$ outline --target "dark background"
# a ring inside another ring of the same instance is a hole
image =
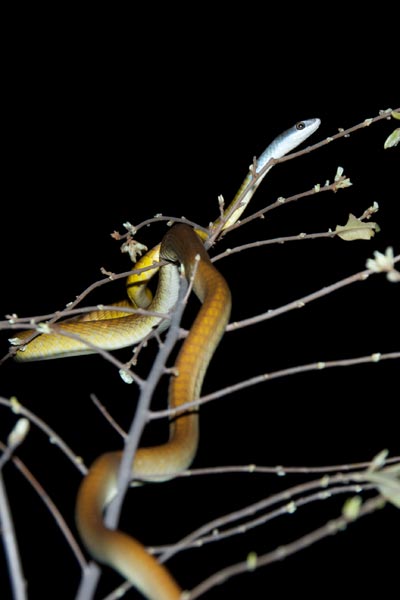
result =
[[[101,27],[46,28],[15,30],[5,77],[4,166],[1,230],[2,279],[1,314],[36,315],[59,309],[100,277],[100,266],[119,273],[130,266],[109,234],[127,221],[137,224],[157,213],[185,217],[204,225],[216,218],[218,193],[230,202],[252,161],[274,137],[300,119],[318,116],[323,122],[312,143],[378,114],[379,110],[400,105],[389,59],[375,58],[375,67],[367,71],[368,56],[356,50],[335,57],[329,44],[324,45],[309,32],[312,43],[306,44],[302,34],[290,39],[287,55],[266,43],[275,26],[244,43],[238,26],[222,29],[208,25],[193,32],[190,25],[174,36],[166,29],[160,38],[148,23],[148,36],[137,42],[140,18],[130,32],[121,23],[109,25],[105,14]],[[355,185],[349,190],[314,196],[283,208],[225,238],[210,254],[250,241],[326,230],[346,222],[350,211],[358,216],[376,200],[381,231],[372,241],[348,243],[335,239],[294,242],[243,252],[217,263],[233,290],[233,321],[275,308],[365,268],[365,260],[390,245],[399,253],[398,149],[383,151],[383,142],[396,124],[383,121],[304,157],[273,168],[253,200],[249,212],[333,178],[339,164]],[[195,467],[230,465],[325,465],[367,461],[384,448],[398,456],[398,361],[318,372],[273,381],[232,395],[204,407],[201,414],[202,436]],[[204,386],[206,393],[258,374],[310,362],[398,351],[398,287],[381,276],[359,283],[297,311],[225,336],[209,369]],[[391,592],[398,559],[399,514],[391,506],[285,561],[232,580],[204,596],[219,599],[232,596],[258,598],[304,592],[311,598],[343,592],[365,594],[373,586]],[[122,383],[115,368],[97,356],[23,365],[6,362],[1,366],[1,396],[13,395],[51,425],[89,465],[99,453],[122,445],[88,398],[94,392],[126,429],[134,413],[136,389]],[[184,479],[131,492],[126,503],[122,526],[148,545],[170,543],[204,522],[305,480],[289,476],[281,480],[271,475],[228,475]],[[31,598],[73,597],[80,579],[79,569],[47,510],[10,464],[4,472]],[[246,535],[176,556],[169,566],[182,586],[190,588],[211,573],[256,551],[259,555],[291,541],[339,515],[344,497],[303,509]],[[33,430],[18,453],[41,482],[73,529],[74,498],[81,476],[39,432]],[[125,292],[120,282],[94,294],[93,302],[117,300]],[[140,240],[150,247],[159,241],[165,228],[161,223],[141,232]],[[154,342],[141,354],[138,372],[145,376],[156,351]],[[0,422],[3,442],[16,418],[3,407]],[[166,436],[163,426],[146,430],[144,443],[159,443]],[[99,599],[120,580],[106,569]],[[155,406],[164,407],[165,385],[158,390]],[[1,586],[7,590],[6,564],[1,562]],[[2,355],[7,352],[7,331],[0,336]],[[129,359],[129,349],[118,354],[119,359]]]

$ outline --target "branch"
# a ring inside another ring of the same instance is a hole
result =
[[[311,532],[291,543],[280,546],[274,550],[258,557],[253,554],[249,555],[247,560],[230,566],[215,573],[189,592],[185,592],[184,600],[194,600],[202,595],[210,589],[239,574],[252,571],[258,568],[283,559],[298,552],[327,537],[345,530],[347,526],[356,520],[341,516],[328,522],[323,526]],[[363,503],[356,519],[370,514],[381,508],[386,504],[381,494]]]
[[[149,408],[153,393],[166,367],[166,362],[172,350],[180,335],[180,322],[185,307],[184,300],[187,288],[186,281],[181,278],[177,307],[172,313],[170,326],[164,344],[160,348],[149,374],[145,385],[143,384],[139,398],[138,405],[127,437],[118,475],[118,493],[106,511],[105,520],[106,526],[112,529],[116,527],[119,520],[123,502],[130,483],[134,475],[132,468],[136,451],[145,426],[148,421]],[[99,568],[92,568],[85,571],[77,596],[77,600],[83,600],[92,597],[97,586],[100,573]]]

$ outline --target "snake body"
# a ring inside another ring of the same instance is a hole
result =
[[[133,345],[139,342],[161,323],[163,317],[150,314],[132,314],[116,310],[100,311],[92,311],[83,317],[68,319],[56,324],[52,324],[48,335],[40,335],[34,338],[17,352],[15,358],[21,362],[52,359],[93,353],[99,348],[110,351]],[[168,314],[176,302],[178,294],[179,276],[176,268],[172,265],[167,265],[160,271],[158,289],[148,310],[154,313]],[[134,309],[138,306],[127,300],[116,304],[116,308],[123,307]],[[22,343],[34,333],[30,330],[19,334],[19,338]]]
[[[176,375],[171,378],[169,392],[169,407],[176,409],[198,398],[207,367],[224,332],[231,310],[231,294],[226,281],[211,262],[201,240],[205,237],[184,224],[176,224],[168,231],[160,243],[135,264],[138,269],[161,260],[169,262],[160,269],[157,291],[148,308],[158,313],[168,313],[176,302],[179,280],[177,264],[181,266],[188,280],[193,280],[193,288],[202,305],[178,355],[175,365]],[[117,478],[123,452],[108,452],[97,458],[79,487],[76,505],[76,522],[81,537],[90,554],[99,561],[112,567],[135,586],[149,600],[178,600],[183,592],[167,569],[148,553],[140,542],[121,531],[108,529],[104,523],[103,513],[106,506],[117,493]],[[149,333],[163,318],[157,315],[126,315],[117,309],[123,306],[147,306],[149,296],[146,289],[148,279],[158,270],[158,266],[153,268],[150,275],[133,275],[128,280],[128,292],[133,302],[121,302],[109,313],[94,311],[84,317],[67,320],[53,326],[48,335],[39,335],[17,351],[16,358],[21,361],[46,359],[93,352],[98,347],[111,350],[132,345]],[[138,448],[132,467],[132,476],[142,480],[166,480],[188,467],[194,458],[197,450],[199,437],[198,410],[182,410],[169,424],[169,440],[163,445]],[[320,125],[319,119],[311,119],[299,123],[276,138],[258,159],[255,172],[250,171],[223,216],[215,221],[210,230],[221,224],[223,230],[237,221],[271,166],[263,171],[271,158],[279,158],[307,139]],[[32,333],[19,334],[21,341]]]
[[[202,243],[192,229],[185,225],[177,224],[163,238],[160,254],[161,258],[183,265],[185,276],[190,280],[194,272],[193,289],[203,304],[178,355],[175,365],[178,375],[171,379],[169,394],[170,408],[176,408],[198,398],[206,369],[229,319],[231,307],[231,296],[227,283],[210,261]],[[106,528],[103,521],[103,509],[117,492],[116,479],[121,458],[121,452],[112,452],[101,455],[94,463],[79,489],[76,510],[76,519],[80,534],[89,551],[96,559],[113,567],[136,586],[150,600],[178,600],[181,591],[167,570],[148,554],[142,545],[121,531],[112,531]],[[138,449],[133,466],[133,474],[142,480],[167,479],[188,467],[196,454],[198,443],[198,412],[193,410],[183,414],[171,421],[169,441],[163,445]]]

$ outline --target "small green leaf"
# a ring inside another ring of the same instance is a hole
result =
[[[397,128],[389,135],[384,144],[384,149],[387,149],[392,147],[397,146],[400,140],[400,128]]]
[[[247,567],[249,571],[254,571],[257,567],[257,562],[258,558],[256,553],[254,552],[250,552],[247,557],[246,564],[247,562]]]
[[[375,484],[382,495],[388,501],[398,508],[400,508],[400,465],[395,465],[376,472],[369,472],[365,478]]]
[[[371,222],[364,222],[356,218],[353,214],[349,214],[349,219],[345,226],[337,226],[335,230],[339,237],[345,241],[362,240],[369,240],[374,236],[376,231],[379,231],[379,227],[377,223]]]
[[[381,468],[382,467],[383,467],[387,458],[389,453],[388,449],[384,449],[381,451],[376,455],[375,455],[370,464],[369,469],[371,472]]]
[[[343,507],[342,512],[343,516],[347,519],[351,521],[355,520],[358,517],[362,503],[362,500],[360,496],[354,496],[348,499],[347,499]]]
[[[29,420],[26,418],[20,418],[15,425],[8,437],[8,445],[13,449],[20,445],[25,438],[28,432],[29,432],[30,424]]]

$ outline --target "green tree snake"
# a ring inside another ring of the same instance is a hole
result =
[[[193,280],[193,289],[202,304],[178,355],[170,382],[168,403],[171,408],[177,408],[198,398],[208,365],[229,321],[231,309],[231,294],[225,279],[212,264],[198,233],[186,224],[175,224],[164,236],[160,244],[147,253],[135,266],[140,268],[160,259],[168,263],[160,268],[157,291],[151,301],[143,292],[150,276],[134,276],[127,281],[131,299],[120,304],[136,307],[149,304],[148,308],[153,312],[166,313],[174,307],[179,283],[178,265],[188,280]],[[103,519],[104,509],[117,492],[117,478],[122,452],[108,452],[96,459],[79,488],[76,505],[76,522],[82,540],[93,558],[112,567],[128,580],[149,600],[179,600],[182,590],[168,570],[149,554],[141,543],[122,531],[107,529]],[[162,319],[158,316],[119,313],[117,308],[104,315],[93,313],[83,318],[70,319],[52,326],[52,332],[38,336],[17,351],[16,358],[20,362],[89,353],[94,351],[84,341],[109,350],[133,345],[149,333]],[[168,443],[153,447],[138,448],[133,466],[134,475],[142,480],[166,480],[185,469],[191,464],[196,454],[199,440],[198,410],[184,411],[170,422]],[[280,158],[306,140],[320,125],[319,119],[311,119],[297,124],[276,138],[257,160],[255,172],[251,170],[223,215],[211,227],[221,224],[224,230],[237,221],[269,168],[265,168],[271,158]],[[80,340],[62,335],[63,331],[80,335]],[[20,336],[22,344],[25,337],[32,331]]]

